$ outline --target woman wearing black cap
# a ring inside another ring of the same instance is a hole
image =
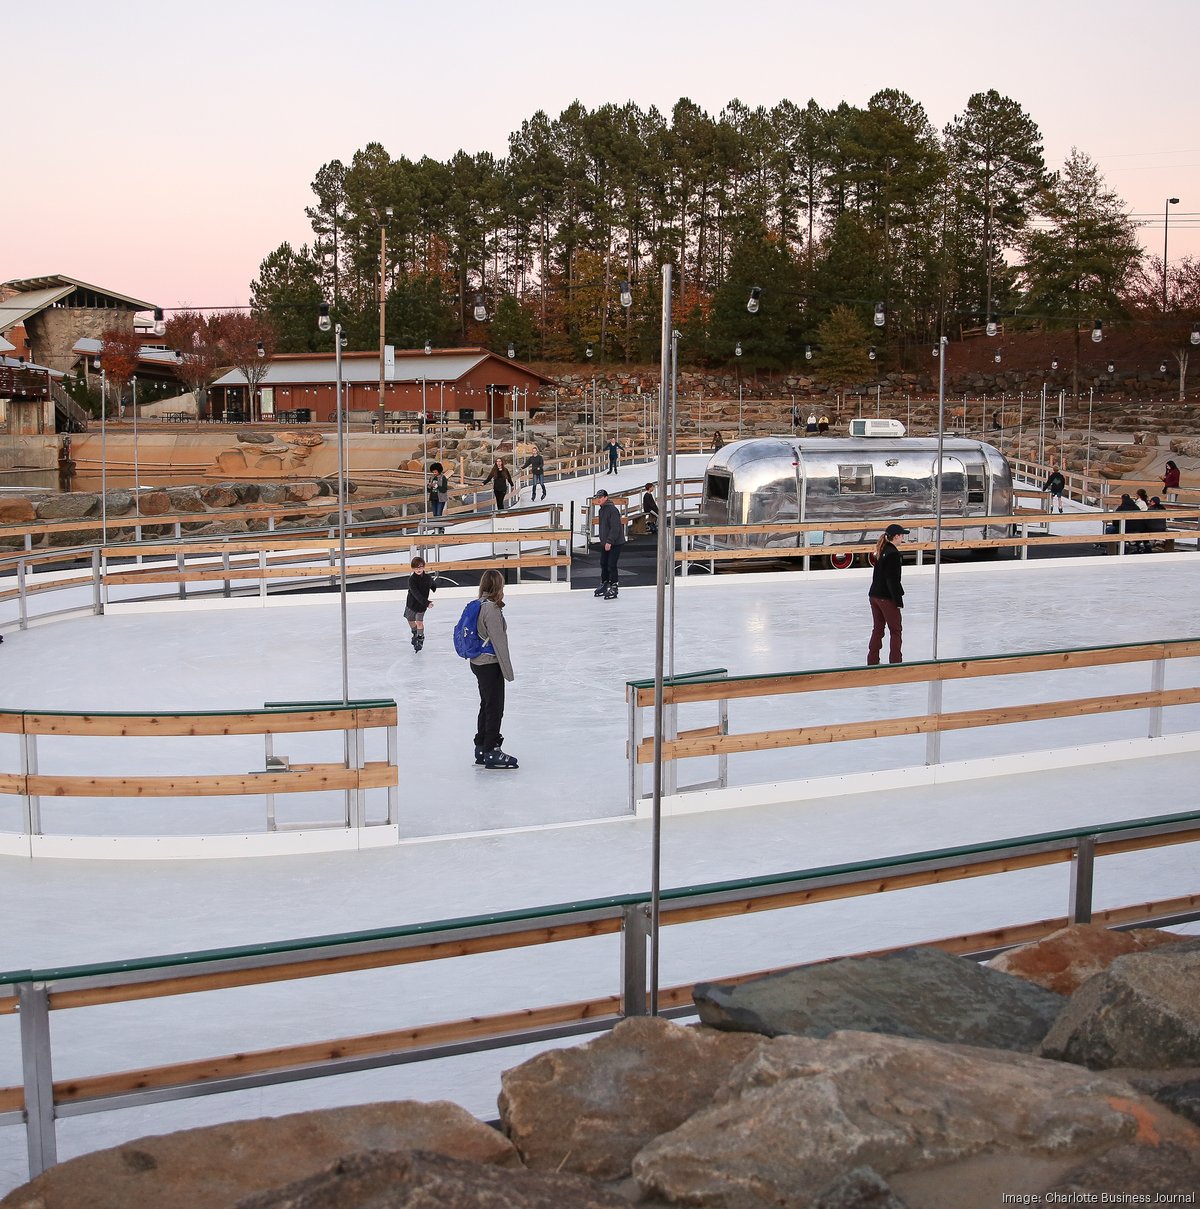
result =
[[[894,523],[888,526],[878,541],[875,554],[876,562],[868,595],[872,613],[873,626],[868,649],[867,665],[879,664],[883,635],[886,626],[890,636],[889,663],[901,663],[903,588],[901,582],[901,556],[894,539],[910,532],[902,526]]]

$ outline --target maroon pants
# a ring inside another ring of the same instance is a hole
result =
[[[868,666],[880,663],[880,655],[885,625],[890,634],[889,663],[902,663],[901,645],[902,641],[902,620],[900,608],[891,600],[872,596],[869,600],[872,612],[873,626],[869,643],[867,660]]]

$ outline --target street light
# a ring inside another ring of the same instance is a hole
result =
[[[344,424],[344,415],[342,403],[342,351],[343,343],[342,328],[340,323],[335,326],[335,355],[336,391],[335,396],[337,428],[338,518],[339,544],[339,581],[341,624],[341,671],[343,704],[348,704],[348,638],[346,570],[346,478]],[[319,304],[318,326],[321,331],[328,331],[330,327],[328,304]]]
[[[996,337],[998,328],[994,317],[989,316],[987,320],[985,329],[987,337]]]
[[[870,361],[875,361],[877,357],[877,351],[875,346],[869,346],[868,357]]]
[[[426,340],[424,346],[424,353],[428,356],[432,354],[432,345],[430,340]]]
[[[593,358],[594,350],[593,344],[588,342],[585,348],[585,356],[589,359]]]
[[[631,308],[633,302],[633,298],[630,283],[626,280],[621,283],[619,297],[621,306],[627,309]]]
[[[743,355],[742,343],[738,341],[735,346],[735,356],[739,358]]]
[[[811,361],[813,355],[811,345],[805,345],[805,351],[804,355],[806,361]]]
[[[1108,362],[1106,369],[1109,376],[1113,375],[1115,367],[1113,362]]]
[[[1162,309],[1165,314],[1168,304],[1168,281],[1167,264],[1168,244],[1169,206],[1178,204],[1180,198],[1174,197],[1166,198],[1164,206],[1164,242],[1162,296]]]
[[[165,334],[166,328],[164,317],[164,313],[162,308],[155,308],[153,313],[154,321],[153,331],[156,336],[161,336]]]
[[[515,359],[515,348],[514,343],[510,342],[507,349],[507,355],[509,359]]]
[[[256,352],[259,359],[265,358],[266,352],[264,342],[260,340],[256,342]]]
[[[994,359],[993,357],[995,363],[1000,363],[1002,359],[1001,349],[997,349],[994,353]]]
[[[1091,339],[1093,343],[1100,343],[1103,338],[1103,325],[1101,320],[1098,319],[1093,322],[1093,328],[1091,334]]]
[[[885,305],[883,301],[878,301],[875,306],[873,320],[874,326],[881,328],[885,326],[886,316]]]
[[[1200,322],[1193,325],[1189,338],[1190,344],[1194,346],[1200,345]]]
[[[477,293],[475,296],[473,314],[476,321],[481,323],[487,320],[488,314],[482,293]]]
[[[748,313],[753,314],[758,314],[760,307],[760,300],[762,292],[762,288],[758,286],[754,286],[751,290],[746,306]]]
[[[382,217],[377,210],[375,213],[380,222],[380,257],[378,283],[379,321],[379,346],[378,405],[381,410],[384,406],[385,377],[386,281],[386,224],[393,216],[393,206],[385,206]]]

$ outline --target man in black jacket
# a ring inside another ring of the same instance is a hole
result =
[[[595,501],[599,508],[598,519],[598,540],[601,546],[601,584],[594,594],[610,600],[618,597],[618,562],[625,539],[623,521],[619,509],[610,501],[608,491],[601,489],[596,493]]]

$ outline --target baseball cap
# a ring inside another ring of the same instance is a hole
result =
[[[902,534],[906,535],[911,531],[898,524],[893,523],[886,528],[885,533],[885,537],[891,539],[898,535]]]
[[[595,498],[608,498],[609,494],[606,489],[601,488],[595,492]]]

